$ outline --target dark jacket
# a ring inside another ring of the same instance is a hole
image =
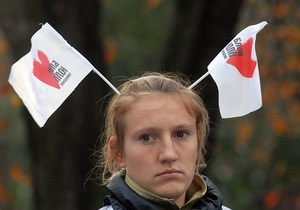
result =
[[[105,197],[104,202],[105,206],[111,205],[114,210],[157,210],[157,208],[149,201],[139,195],[132,190],[125,182],[125,172],[120,172],[114,176],[109,183],[107,187],[111,194]],[[201,175],[206,183],[207,187],[207,191],[205,195],[201,198],[192,206],[191,210],[222,210],[222,203],[223,197],[217,188],[212,182],[212,181],[205,176]],[[179,209],[177,205],[172,205],[171,203],[167,203],[162,207],[167,210],[177,210]]]

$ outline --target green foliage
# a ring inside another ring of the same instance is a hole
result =
[[[21,110],[21,102],[8,83],[9,68],[11,64],[11,61],[9,45],[1,31],[0,32],[0,209],[22,209],[27,210],[31,209],[32,190],[31,181],[29,157],[26,141],[26,133],[24,129],[24,124],[20,116]]]
[[[107,0],[104,3],[104,15],[103,19],[105,54],[105,62],[109,65],[110,75],[112,78],[113,84],[119,85],[120,76],[131,76],[136,75],[141,72],[150,71],[158,71],[165,70],[159,64],[169,31],[171,23],[172,8],[175,6],[173,1],[150,1],[152,0],[142,1],[135,0],[130,2],[125,1]]]

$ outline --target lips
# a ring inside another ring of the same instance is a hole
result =
[[[182,172],[178,170],[174,169],[168,169],[163,171],[160,173],[156,175],[159,176],[175,176],[181,174],[182,174]]]

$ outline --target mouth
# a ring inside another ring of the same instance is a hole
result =
[[[178,170],[174,169],[168,169],[166,170],[165,170],[156,175],[158,177],[169,177],[169,178],[178,176],[182,174],[182,172]]]

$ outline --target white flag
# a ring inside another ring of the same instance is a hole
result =
[[[77,51],[66,42],[62,36],[47,23],[31,37],[32,46],[30,52],[23,57],[12,66],[9,78],[9,82],[20,97],[34,119],[39,126],[42,128],[47,120],[73,91],[77,86],[94,67]]]
[[[258,109],[262,106],[262,101],[260,81],[257,59],[255,48],[256,34],[268,23],[264,21],[261,23],[247,27],[234,37],[232,41],[222,50],[208,66],[209,73],[210,73],[217,85],[219,93],[219,105],[222,118],[238,117],[245,115]]]

